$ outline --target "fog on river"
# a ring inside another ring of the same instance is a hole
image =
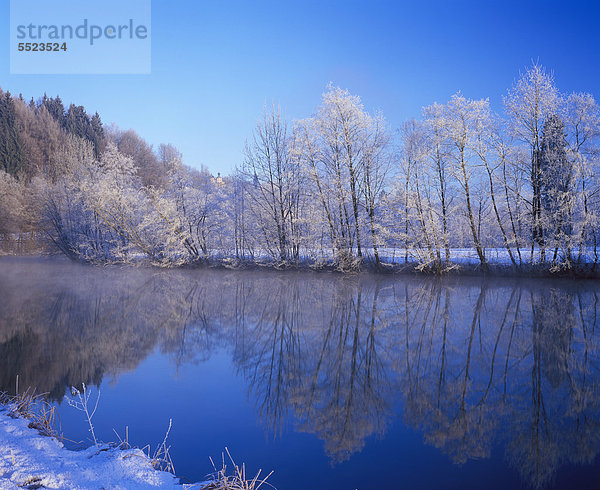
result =
[[[419,440],[451,463],[462,465],[470,461],[496,459],[517,473],[523,483],[537,487],[552,485],[563,468],[581,464],[598,466],[596,455],[600,447],[600,393],[598,311],[600,284],[593,281],[445,278],[361,274],[349,277],[330,273],[137,268],[84,266],[55,258],[0,258],[0,390],[14,392],[16,375],[21,386],[32,386],[59,402],[72,384],[102,385],[103,378],[118,380],[156,353],[167,357],[173,368],[208,363],[215,352],[225,352],[247,393],[247,402],[267,440],[285,438],[288,433],[304,433],[321,442],[322,455],[333,468],[369,449],[369,440],[385,440],[395,419],[419,435]],[[280,489],[292,488],[292,482],[280,481]],[[228,445],[226,433],[220,447]]]

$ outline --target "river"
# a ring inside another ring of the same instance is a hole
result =
[[[75,264],[58,257],[25,258],[0,257],[0,390],[14,392],[18,375],[20,387],[31,386],[58,406],[62,431],[73,448],[89,446],[91,438],[83,415],[64,402],[72,387],[85,383],[100,400],[93,420],[97,437],[110,442],[128,433],[131,444],[155,447],[162,439],[171,419],[173,426],[169,438],[176,473],[186,481],[199,481],[212,471],[209,456],[219,465],[223,449],[227,446],[237,463],[245,462],[250,473],[275,471],[269,482],[279,489],[479,488],[595,488],[600,478],[600,376],[599,281],[490,278],[436,278],[423,276],[227,270],[96,267]]]

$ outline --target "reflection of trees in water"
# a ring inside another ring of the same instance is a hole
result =
[[[483,382],[480,357],[483,352],[483,334],[481,320],[481,311],[486,295],[486,287],[469,291],[468,300],[474,299],[474,307],[467,309],[455,304],[457,299],[452,297],[454,291],[444,288],[438,283],[432,283],[427,289],[415,291],[412,295],[404,287],[404,309],[410,311],[415,318],[405,324],[405,342],[404,355],[406,359],[402,385],[407,401],[406,417],[410,424],[422,427],[429,442],[445,450],[455,462],[463,462],[467,459],[488,456],[493,426],[497,419],[489,416],[489,406],[481,399],[489,396],[484,392],[478,397],[473,394],[473,385],[477,380]],[[464,315],[457,325],[453,320],[456,305]],[[413,305],[424,305],[417,310]],[[460,288],[458,293],[464,295]]]
[[[60,399],[64,393],[65,386],[82,382],[99,384],[104,373],[120,369],[130,369],[136,366],[141,357],[150,351],[154,343],[154,334],[145,329],[130,328],[136,321],[132,318],[144,295],[145,283],[117,291],[103,287],[89,276],[83,280],[76,278],[69,284],[68,278],[42,277],[24,275],[16,288],[12,282],[4,281],[0,284],[0,297],[8,299],[0,308],[0,364],[0,387],[4,390],[14,390],[16,376],[19,375],[21,386],[34,386],[40,391],[49,392],[51,398]]]
[[[242,283],[236,285],[235,316],[236,321],[234,362],[241,367],[253,390],[260,419],[266,423],[270,430],[277,432],[287,415],[288,407],[292,404],[296,385],[300,382],[302,357],[300,347],[301,317],[301,300],[298,282],[286,283],[278,280],[276,286],[264,288],[262,284]]]
[[[271,288],[246,288],[243,306],[244,316],[237,314],[236,349],[235,359],[249,383],[260,415],[270,431],[276,433],[281,429],[289,410],[293,411],[298,429],[316,434],[325,441],[326,450],[334,460],[343,460],[362,447],[367,436],[382,432],[390,397],[385,395],[386,373],[379,355],[380,349],[378,331],[383,326],[378,317],[377,299],[381,285],[357,288],[357,282],[319,277],[300,276],[273,283]]]
[[[33,386],[40,392],[47,392],[52,399],[61,399],[67,386],[81,384],[99,384],[104,376],[133,369],[158,345],[178,363],[206,359],[213,346],[219,343],[218,336],[208,330],[218,327],[217,319],[205,310],[207,300],[214,309],[219,307],[219,299],[215,292],[209,300],[205,298],[209,286],[181,275],[141,269],[125,272],[119,269],[88,268],[67,263],[27,262],[12,265],[2,264],[3,279],[0,283],[0,297],[4,299],[0,304],[0,390],[14,391],[17,374],[21,386]]]
[[[345,287],[342,294],[322,294],[320,315],[322,328],[317,328],[303,348],[307,353],[303,376],[294,400],[294,412],[302,430],[315,433],[324,440],[327,453],[336,461],[342,461],[349,458],[351,454],[361,449],[368,435],[383,433],[391,399],[386,366],[390,360],[380,342],[385,340],[385,334],[379,335],[384,327],[378,319],[378,299],[381,285],[377,284],[358,288],[350,295]]]
[[[396,406],[401,401],[406,422],[422,431],[427,442],[441,449],[456,463],[489,456],[494,445],[505,441],[507,457],[533,486],[543,486],[563,463],[591,463],[600,447],[597,319],[599,287],[592,283],[547,283],[507,280],[447,280],[407,277],[342,277],[334,275],[183,270],[166,272],[147,269],[85,268],[62,262],[3,262],[0,287],[0,389],[12,390],[17,373],[22,386],[29,384],[59,400],[68,384],[99,383],[106,373],[114,375],[133,368],[158,346],[177,365],[206,360],[216,348],[232,349],[234,363],[247,382],[258,413],[269,432],[276,435],[289,423],[322,439],[332,461],[343,461],[362,448],[368,437],[383,434]]]
[[[397,307],[409,312],[414,317],[404,322],[406,340],[399,343],[406,364],[398,368],[403,392],[407,402],[406,416],[409,423],[422,429],[428,441],[445,452],[457,463],[488,456],[494,443],[501,438],[507,438],[507,456],[530,484],[540,487],[547,483],[562,463],[591,463],[598,451],[599,418],[597,360],[597,336],[589,332],[595,331],[597,310],[597,292],[594,287],[583,287],[564,282],[560,288],[526,282],[498,288],[483,284],[476,288],[428,286],[426,291],[404,287],[404,293],[396,296]]]
[[[509,444],[511,459],[526,480],[537,486],[542,486],[553,478],[557,466],[567,463],[590,463],[597,455],[600,431],[597,368],[597,340],[591,333],[596,329],[597,301],[597,291],[587,291],[579,289],[548,288],[542,291],[530,291],[530,316],[524,317],[524,326],[529,328],[532,336],[530,352],[522,377],[517,378],[522,394],[520,410],[513,409],[513,438]],[[528,385],[525,374],[528,370],[530,374]]]

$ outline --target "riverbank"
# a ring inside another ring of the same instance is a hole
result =
[[[159,263],[153,262],[142,256],[133,256],[126,260],[104,261],[91,261],[80,257],[68,256],[60,252],[45,252],[24,254],[0,253],[0,257],[54,257],[59,256],[76,263],[97,266],[129,266],[156,267],[160,269],[212,269],[256,271],[322,272],[349,275],[364,273],[391,275],[407,275],[457,277],[479,277],[484,276],[514,278],[555,278],[578,279],[600,279],[600,264],[593,258],[589,258],[584,262],[567,265],[542,262],[536,257],[533,263],[529,260],[524,260],[519,264],[513,265],[504,250],[493,250],[485,267],[481,265],[473,250],[461,249],[452,249],[452,261],[437,263],[420,263],[411,258],[405,263],[404,258],[396,254],[386,257],[378,264],[370,257],[343,263],[327,259],[319,260],[303,259],[296,262],[273,261],[266,257],[240,258],[212,256],[195,262],[167,263]]]
[[[154,470],[149,459],[140,449],[131,449],[123,450],[105,445],[98,447],[93,446],[81,451],[73,451],[66,449],[60,441],[53,437],[41,435],[38,430],[29,427],[31,421],[18,417],[11,417],[6,409],[0,409],[0,489],[77,488],[145,489],[149,488],[172,489],[182,489],[178,479],[170,473]]]
[[[183,483],[173,474],[175,470],[169,454],[170,446],[166,445],[168,430],[163,442],[152,458],[141,449],[131,447],[127,440],[109,444],[97,443],[83,450],[77,451],[67,449],[61,440],[63,436],[56,431],[57,416],[52,406],[28,389],[24,394],[12,397],[0,392],[0,490],[17,489],[115,489],[133,490],[150,488],[180,490],[258,490],[274,472],[260,478],[261,470],[252,478],[247,478],[245,465],[238,466],[226,447],[228,462],[222,454],[223,466],[219,470],[213,465],[214,472],[205,481],[194,483]],[[93,426],[89,417],[90,427],[93,435]]]
[[[297,262],[280,262],[269,260],[256,260],[233,258],[210,258],[199,262],[182,264],[174,267],[191,268],[205,268],[239,270],[283,271],[325,272],[343,274],[368,273],[390,275],[406,275],[468,277],[478,277],[482,276],[524,278],[600,279],[600,267],[595,261],[569,265],[534,262],[523,262],[517,266],[500,256],[482,266],[475,258],[466,253],[463,257],[457,256],[451,262],[433,263],[420,263],[413,260],[406,262],[398,258],[388,258],[378,264],[370,258],[343,263],[331,261],[322,261],[304,260]],[[133,262],[127,264],[134,265],[138,264],[157,265],[150,262]]]

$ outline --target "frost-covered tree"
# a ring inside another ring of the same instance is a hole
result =
[[[212,177],[207,171],[200,172],[187,168],[177,161],[172,161],[169,173],[169,184],[165,192],[152,192],[152,203],[156,212],[169,228],[170,241],[174,245],[178,242],[183,257],[189,262],[197,262],[207,259],[216,254],[230,252],[233,247],[230,207],[231,200],[230,185],[224,179]]]
[[[282,262],[298,261],[300,238],[299,214],[302,188],[302,174],[298,159],[294,157],[290,147],[291,143],[287,125],[279,108],[273,107],[269,110],[265,109],[262,119],[258,124],[250,141],[246,143],[244,163],[241,168],[241,176],[247,184],[243,187],[245,194],[246,209],[258,226],[259,240],[272,257]]]
[[[452,184],[448,178],[449,166],[449,151],[444,131],[445,123],[444,106],[435,102],[434,104],[423,109],[424,121],[424,125],[426,132],[426,145],[429,164],[433,172],[433,176],[439,201],[439,213],[441,217],[442,225],[442,237],[446,262],[450,262],[450,253],[449,226],[452,202]]]
[[[563,250],[566,255],[565,259],[568,265],[572,262],[571,251],[572,225],[572,216],[574,204],[574,183],[575,179],[573,162],[567,155],[567,144],[564,123],[558,115],[550,115],[544,125],[542,135],[542,145],[540,157],[540,168],[541,176],[540,193],[542,205],[542,222],[544,226],[544,233],[549,246],[553,246],[554,250],[552,262],[556,264],[559,248]]]
[[[464,202],[464,208],[472,238],[472,242],[482,267],[487,268],[482,231],[482,192],[476,188],[479,182],[478,171],[478,162],[474,161],[476,154],[473,148],[477,145],[480,131],[488,122],[489,112],[487,100],[471,100],[467,99],[459,93],[452,97],[446,108],[447,120],[445,127],[446,134],[451,148],[452,174],[458,183]]]
[[[369,119],[369,123],[364,134],[362,162],[363,172],[361,185],[362,195],[371,238],[371,246],[377,268],[382,264],[379,253],[379,247],[384,245],[382,238],[384,234],[381,224],[381,210],[384,192],[388,182],[388,177],[394,158],[391,148],[391,135],[383,115],[379,114]]]
[[[514,228],[511,235],[511,226],[505,222],[506,217],[512,219],[512,212],[510,206],[510,198],[504,201],[501,190],[503,185],[506,197],[508,190],[506,182],[503,178],[509,155],[509,151],[503,139],[498,119],[491,114],[488,100],[479,101],[480,108],[475,119],[473,131],[474,135],[471,144],[471,149],[477,157],[479,165],[483,168],[481,179],[486,182],[487,186],[482,186],[482,192],[488,194],[495,219],[495,224],[493,218],[486,224],[489,242],[494,244],[500,234],[504,247],[513,266],[517,267],[517,261],[512,248],[516,245],[518,255],[520,256],[519,240]]]
[[[552,74],[547,74],[543,66],[534,63],[521,76],[510,90],[504,100],[505,106],[510,119],[510,129],[517,138],[526,145],[530,153],[530,180],[532,193],[531,200],[531,225],[532,235],[531,254],[533,259],[534,248],[536,244],[540,249],[540,257],[543,262],[545,255],[545,251],[542,218],[542,202],[541,195],[542,177],[541,168],[542,130],[544,123],[548,117],[556,112],[560,102],[560,95],[555,85]]]
[[[585,249],[590,246],[593,251],[594,263],[598,262],[597,240],[597,231],[600,215],[600,109],[593,96],[587,93],[575,93],[568,96],[564,113],[569,151],[569,156],[573,162],[575,173],[579,181],[576,186],[576,199],[575,218],[579,221],[578,238],[574,244],[578,249],[577,263],[585,256]]]
[[[20,232],[21,226],[23,220],[25,192],[24,185],[3,170],[0,170],[0,238],[6,237],[10,234]]]
[[[109,145],[99,161],[95,159],[93,144],[79,138],[71,138],[69,145],[62,150],[65,160],[70,160],[69,172],[54,184],[40,185],[38,191],[43,204],[43,223],[49,236],[59,249],[72,258],[94,262],[127,260],[130,254],[140,250],[158,262],[161,258],[150,245],[152,233],[144,234],[140,227],[143,220],[143,212],[148,206],[144,195],[140,190],[135,177],[135,169],[131,159],[119,153],[114,145]]]
[[[122,130],[113,125],[106,130],[107,138],[115,144],[119,152],[133,159],[134,164],[137,169],[137,173],[143,186],[164,187],[166,183],[166,174],[163,166],[154,152],[153,148],[132,129],[126,130]]]
[[[17,125],[23,148],[24,160],[23,172],[25,180],[29,181],[36,176],[42,176],[51,181],[55,180],[62,171],[60,162],[54,157],[69,136],[43,105],[33,109],[17,98],[15,105],[17,120]]]
[[[390,137],[382,116],[373,116],[366,112],[359,98],[331,84],[323,95],[322,104],[312,118],[299,122],[296,131],[297,135],[298,153],[314,186],[315,200],[319,203],[334,252],[334,260],[344,267],[354,267],[363,260],[365,247],[364,233],[368,230],[375,261],[379,263],[377,229],[377,211],[390,162]]]
[[[442,264],[441,251],[445,243],[443,233],[443,217],[440,223],[437,212],[435,199],[437,187],[436,183],[437,175],[433,168],[427,165],[428,149],[423,125],[414,120],[406,123],[402,129],[402,137],[403,149],[400,160],[400,172],[402,189],[404,196],[402,210],[397,211],[396,216],[403,216],[404,224],[400,234],[404,243],[405,264],[409,255],[416,259],[421,269],[432,269],[441,272]]]

